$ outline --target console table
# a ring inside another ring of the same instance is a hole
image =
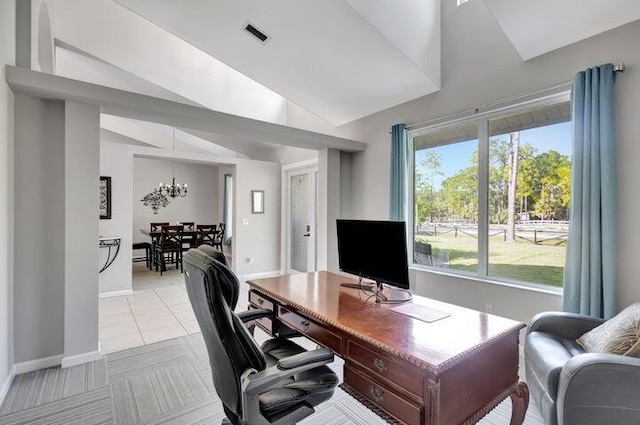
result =
[[[99,248],[108,248],[106,259],[104,264],[100,268],[98,273],[101,273],[109,267],[115,260],[118,255],[120,248],[121,238],[117,236],[99,236]]]
[[[436,312],[448,313],[448,317],[430,323],[390,310],[393,306],[375,303],[356,289],[340,287],[340,283],[357,281],[337,274],[321,271],[312,273],[248,280],[250,308],[273,308],[275,320],[261,319],[257,325],[269,333],[299,332],[321,345],[330,348],[338,356],[345,359],[343,388],[389,421],[410,424],[453,425],[476,423],[503,400],[511,396],[513,407],[511,425],[522,425],[529,400],[528,387],[518,379],[519,352],[518,347],[519,332],[525,325],[519,322],[414,295],[411,303],[416,305],[413,311],[425,311],[425,318]]]

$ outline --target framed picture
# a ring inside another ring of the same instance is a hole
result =
[[[264,214],[264,190],[251,190],[252,208],[252,214]]]
[[[99,209],[100,219],[111,219],[111,177],[100,176],[99,193]]]

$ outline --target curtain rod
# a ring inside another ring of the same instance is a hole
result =
[[[555,92],[556,90],[560,90],[572,84],[573,80],[574,79],[565,81],[554,86],[528,93],[524,95],[518,95],[492,102],[484,105],[478,108],[472,108],[467,110],[461,111],[445,116],[414,123],[406,126],[408,130],[416,128],[435,121],[446,121],[464,117],[478,112],[510,101],[514,101],[535,95],[551,92]],[[621,61],[617,64],[615,64],[613,68],[614,72],[624,72],[625,68],[625,62]],[[391,128],[388,133],[391,134]]]

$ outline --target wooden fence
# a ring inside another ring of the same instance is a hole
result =
[[[515,237],[520,240],[538,245],[543,243],[557,245],[565,245],[568,238],[568,230],[549,230],[550,223],[563,225],[566,223],[551,222],[547,222],[540,226],[545,228],[530,228],[534,222],[521,227],[517,226],[515,232]],[[441,225],[424,225],[418,227],[415,235],[427,236],[438,237],[436,236],[452,233],[457,238],[459,234],[477,238],[478,236],[478,230],[477,226]],[[507,241],[507,229],[503,226],[497,227],[489,227],[489,237],[498,236],[502,235],[502,240]]]

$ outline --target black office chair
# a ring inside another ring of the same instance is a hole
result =
[[[227,417],[221,424],[281,425],[293,424],[314,412],[313,407],[332,397],[339,378],[325,365],[333,361],[333,353],[326,348],[308,351],[287,339],[281,338],[269,339],[260,348],[246,328],[243,322],[274,313],[268,310],[257,313],[249,311],[247,317],[236,315],[231,308],[228,297],[236,293],[239,286],[236,276],[225,266],[201,250],[191,249],[184,255],[186,289],[208,350],[214,385]]]

